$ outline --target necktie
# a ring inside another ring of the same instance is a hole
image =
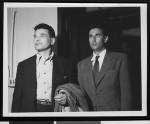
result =
[[[96,56],[95,62],[93,67],[93,71],[94,79],[95,79],[99,71],[99,61],[98,60],[99,56]]]

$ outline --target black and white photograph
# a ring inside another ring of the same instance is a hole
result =
[[[10,3],[4,2],[4,31],[3,49],[3,64],[3,117],[57,117],[89,117],[96,116],[100,117],[119,116],[147,116],[147,4],[137,3],[117,3],[112,4],[110,3],[73,3],[75,4],[67,3]],[[99,122],[99,124],[115,124],[108,122]],[[66,124],[62,122],[55,122],[58,124]],[[124,122],[120,124],[126,124]]]

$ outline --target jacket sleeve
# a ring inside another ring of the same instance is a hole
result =
[[[23,76],[23,65],[19,63],[17,69],[17,73],[15,83],[15,87],[13,95],[12,108],[12,112],[20,112],[20,109],[22,101],[22,92],[24,79]]]
[[[129,60],[127,55],[123,55],[125,56],[122,56],[122,61],[120,67],[120,71],[119,78],[120,82],[121,96],[121,111],[127,111],[131,110],[132,105],[131,98],[132,100],[131,96],[132,98],[131,89],[131,83],[130,76],[130,72],[129,68],[130,70],[130,65]]]

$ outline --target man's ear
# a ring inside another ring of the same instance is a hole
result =
[[[55,38],[51,38],[51,45],[54,45],[55,41]]]
[[[108,36],[105,36],[104,42],[107,43],[107,42],[109,38]]]

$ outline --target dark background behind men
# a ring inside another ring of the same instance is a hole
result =
[[[109,34],[109,41],[106,47],[110,50],[127,53],[128,54],[131,61],[132,67],[131,73],[132,81],[132,87],[133,103],[133,110],[141,110],[141,47],[140,49],[141,45],[140,37],[141,39],[140,24],[140,8],[138,7],[114,7],[110,8],[100,7],[98,7],[93,8],[59,8],[58,11],[58,41],[62,41],[58,43],[58,54],[66,57],[69,58],[75,62],[75,64],[82,59],[83,59],[89,56],[92,52],[89,46],[88,37],[88,28],[91,23],[100,24],[102,23],[106,25],[109,29],[108,28]],[[66,49],[66,47],[68,48],[70,49]]]

